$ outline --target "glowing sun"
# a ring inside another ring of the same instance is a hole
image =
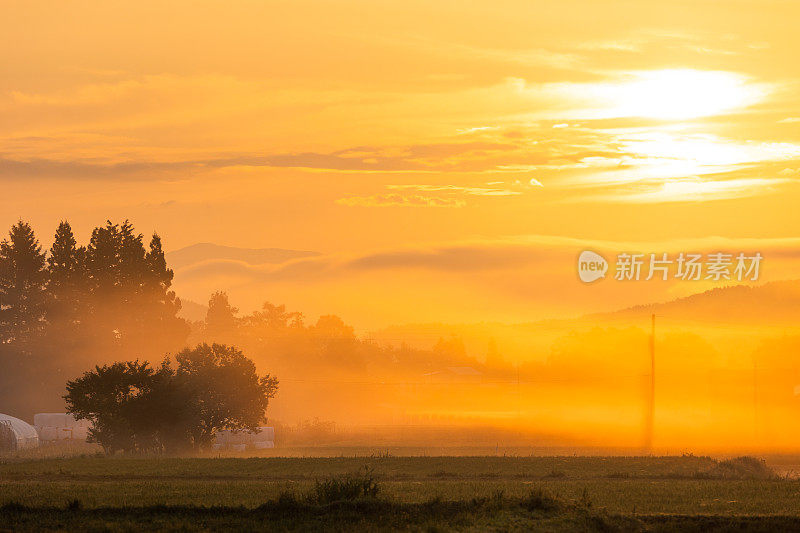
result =
[[[613,114],[617,116],[634,116],[665,120],[682,120],[720,114],[734,109],[746,107],[761,99],[764,91],[751,83],[743,76],[735,73],[719,71],[704,71],[688,69],[667,69],[665,70],[641,71],[630,73],[630,79],[610,84],[605,84],[600,88],[601,96],[609,102]]]

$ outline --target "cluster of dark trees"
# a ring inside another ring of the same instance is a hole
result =
[[[174,273],[167,267],[159,236],[154,233],[146,249],[142,237],[127,220],[121,224],[108,223],[93,230],[88,245],[79,247],[69,223],[63,222],[58,226],[52,247],[47,252],[43,249],[29,224],[21,221],[12,227],[7,238],[0,243],[0,395],[0,404],[5,410],[28,418],[36,411],[59,409],[63,404],[64,383],[97,362],[141,358],[160,360],[167,352],[175,353],[186,345],[190,326],[177,316],[181,302],[170,288]]]
[[[348,404],[340,384],[356,374],[371,374],[382,379],[419,381],[420,376],[449,367],[481,366],[456,338],[442,340],[429,350],[381,344],[359,336],[338,316],[326,315],[308,324],[302,314],[268,302],[251,314],[241,315],[222,291],[212,294],[204,321],[190,323],[178,316],[182,304],[172,289],[173,272],[168,268],[159,236],[154,234],[147,245],[129,222],[95,227],[86,246],[79,246],[68,222],[59,224],[50,249],[45,251],[28,223],[16,223],[0,246],[0,406],[3,412],[30,419],[35,412],[63,411],[65,394],[70,410],[95,422],[92,437],[110,451],[175,450],[182,447],[203,447],[217,428],[253,428],[277,385],[270,376],[259,377],[238,350],[291,383],[283,393],[291,405],[315,414],[322,406],[339,413],[362,407],[366,392],[352,395]],[[201,355],[210,361],[203,367],[218,373],[219,380],[211,384],[207,372],[193,372],[190,362]],[[162,361],[167,354],[180,354],[172,363],[152,366],[141,361]],[[241,404],[226,404],[234,389],[242,391]],[[212,413],[209,405],[225,406],[223,411]],[[199,346],[190,353],[180,351],[187,346]],[[235,367],[240,374],[227,375]]]
[[[220,429],[255,431],[263,419],[269,400],[277,392],[278,380],[268,375],[259,378],[254,364],[236,348],[217,344],[202,344],[193,349],[185,349],[176,355],[176,367],[166,358],[158,368],[136,361],[100,366],[67,384],[66,408],[78,418],[92,420],[88,441],[100,443],[106,452],[158,452],[175,453],[206,448]]]
[[[263,421],[268,403],[277,391],[278,381],[269,375],[259,376],[254,363],[235,347],[216,344],[201,344],[193,349],[185,348],[190,331],[189,323],[177,316],[182,304],[171,289],[174,272],[168,268],[159,235],[154,234],[146,248],[142,237],[128,221],[94,228],[87,246],[78,246],[70,224],[62,221],[56,230],[52,247],[45,252],[29,224],[19,221],[0,244],[0,401],[3,411],[30,419],[34,412],[64,410],[64,406],[78,418],[91,420],[90,441],[99,442],[107,452],[175,452],[206,447],[219,429],[254,429]],[[164,360],[158,367],[151,366],[147,360]],[[173,363],[168,354],[176,354]]]
[[[6,410],[29,418],[34,412],[59,408],[66,381],[95,363],[122,359],[145,358],[160,360],[166,352],[176,352],[185,346],[190,326],[177,316],[181,302],[170,289],[173,273],[166,265],[159,235],[153,235],[147,248],[130,223],[111,224],[95,228],[87,246],[78,246],[69,223],[60,223],[49,251],[43,249],[30,225],[21,221],[12,227],[7,238],[0,243],[0,369],[0,404]]]

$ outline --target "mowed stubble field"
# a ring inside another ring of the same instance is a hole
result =
[[[0,529],[132,530],[139,529],[217,529],[258,530],[269,524],[272,529],[381,530],[389,529],[610,530],[742,529],[749,530],[800,529],[800,482],[777,474],[757,459],[721,461],[705,457],[397,457],[231,457],[187,458],[86,456],[63,458],[0,458]],[[364,479],[372,477],[378,484],[378,496],[310,501],[318,482],[329,480]]]

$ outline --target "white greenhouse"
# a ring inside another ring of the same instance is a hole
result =
[[[9,451],[14,451],[37,447],[39,443],[37,432],[33,426],[17,418],[4,414],[0,414],[0,452]]]

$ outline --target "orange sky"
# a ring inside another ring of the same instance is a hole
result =
[[[574,252],[602,241],[604,251],[632,245],[648,252],[680,250],[683,245],[765,250],[765,279],[796,277],[800,163],[800,104],[797,61],[799,4],[791,1],[588,1],[546,2],[272,2],[268,1],[55,3],[30,1],[5,4],[0,22],[0,228],[29,219],[46,244],[60,219],[69,218],[81,240],[106,219],[131,218],[142,232],[160,231],[169,250],[203,241],[242,247],[278,247],[322,252],[313,262],[267,269],[227,263],[177,274],[180,293],[199,301],[216,288],[228,289],[244,309],[268,298],[308,313],[337,312],[360,327],[416,320],[518,320],[577,313],[682,295],[706,288],[688,284],[583,286],[575,280]]]

